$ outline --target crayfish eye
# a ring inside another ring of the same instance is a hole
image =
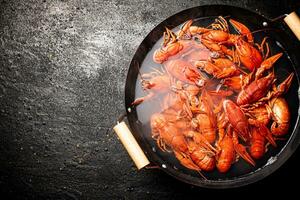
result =
[[[199,37],[198,36],[194,36],[192,39],[198,43],[201,43],[201,41]]]
[[[212,58],[216,58],[215,59],[220,57],[220,53],[214,51],[210,53],[210,57]]]
[[[202,80],[198,80],[196,83],[197,86],[202,87],[204,86],[206,82],[204,81],[206,80],[200,79]]]

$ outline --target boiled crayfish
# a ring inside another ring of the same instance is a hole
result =
[[[153,69],[152,72],[141,74],[141,88],[149,94],[138,98],[131,104],[136,106],[143,102],[151,103],[158,96],[163,100],[159,102],[160,111],[153,111],[150,121],[152,137],[162,151],[173,152],[180,164],[189,169],[197,171],[212,171],[216,168],[219,172],[224,173],[228,172],[233,164],[243,158],[249,165],[255,166],[257,160],[263,157],[268,149],[269,144],[274,148],[278,147],[276,140],[288,134],[290,125],[290,113],[288,104],[283,95],[289,88],[292,83],[294,74],[292,73],[282,82],[278,84],[274,68],[276,63],[284,54],[280,53],[270,56],[269,45],[265,37],[260,44],[256,44],[251,31],[242,23],[232,19],[228,20],[237,33],[231,33],[227,20],[219,16],[216,21],[207,27],[194,26],[192,20],[187,21],[176,34],[167,28],[164,34],[162,47],[156,50],[153,55],[153,60],[162,69]]]

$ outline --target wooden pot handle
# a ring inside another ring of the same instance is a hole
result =
[[[299,41],[300,39],[300,19],[298,15],[297,16],[296,12],[293,12],[291,13],[284,18],[285,23],[286,23],[298,39]]]
[[[134,162],[138,169],[141,169],[147,165],[151,163],[149,161],[147,158],[137,142],[129,129],[125,123],[126,122],[122,122],[120,123],[119,123],[113,128],[116,133],[121,141],[123,145]]]

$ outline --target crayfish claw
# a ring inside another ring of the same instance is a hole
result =
[[[257,70],[255,74],[255,78],[257,79],[261,77],[264,72],[272,67],[277,60],[283,55],[283,53],[279,53],[275,55],[268,58],[262,62],[259,68],[257,68]]]
[[[230,23],[239,34],[246,36],[247,39],[249,43],[253,43],[254,42],[253,37],[248,27],[247,27],[243,24],[235,20],[231,19],[229,21]]]
[[[235,150],[238,154],[240,156],[246,161],[250,164],[254,166],[255,166],[255,162],[249,154],[244,146],[240,144],[235,144],[234,146]]]
[[[193,22],[192,18],[191,20],[189,20],[183,24],[183,25],[179,31],[178,34],[178,38],[182,38],[184,36],[188,37],[189,39],[191,36],[190,28]]]
[[[278,87],[278,92],[281,94],[288,90],[292,82],[292,80],[294,75],[293,71]]]

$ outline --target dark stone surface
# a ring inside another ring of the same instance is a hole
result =
[[[277,0],[271,1],[248,0],[236,1],[213,0],[199,1],[180,0],[172,1],[137,0],[129,1],[96,1],[86,0],[70,1],[66,0],[56,1],[44,0],[44,1],[28,0],[18,1],[0,0],[0,156],[0,192],[16,199],[32,199],[36,198],[53,199],[150,199],[182,198],[191,195],[201,195],[211,191],[193,187],[177,181],[158,170],[143,170],[138,172],[120,143],[109,127],[115,124],[116,119],[124,110],[124,84],[129,62],[137,46],[152,28],[167,17],[184,9],[200,5],[216,3],[235,5],[251,9],[270,17],[275,17],[293,10],[299,10],[300,2],[295,0],[281,1]],[[291,186],[290,179],[299,179],[299,164],[295,161],[299,151],[290,160],[271,176],[254,185],[234,191],[245,191],[270,185],[275,189],[280,189],[281,185],[273,181],[283,179],[286,186]]]

